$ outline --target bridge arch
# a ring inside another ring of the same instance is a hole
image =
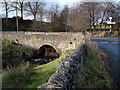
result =
[[[56,49],[55,50],[54,46],[47,44],[43,44],[45,45],[41,45],[38,51],[39,51],[39,55],[42,57],[51,58],[58,58],[60,56]]]

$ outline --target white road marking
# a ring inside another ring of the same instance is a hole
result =
[[[104,44],[111,43],[115,44],[119,42],[100,42],[98,43]]]
[[[109,43],[107,42],[99,42],[103,44]]]
[[[113,43],[119,43],[117,42],[110,42]]]

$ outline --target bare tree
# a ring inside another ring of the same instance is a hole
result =
[[[84,7],[89,16],[90,20],[90,24],[91,26],[90,27],[95,29],[95,24],[97,24],[99,19],[101,18],[100,14],[101,10],[101,8],[99,4],[101,3],[98,2],[85,2],[81,5],[83,5],[83,9]]]
[[[56,3],[56,5],[51,5],[47,11],[47,19],[51,22],[53,22],[58,15],[59,17],[59,7]]]
[[[39,16],[41,23],[43,21],[43,17],[46,12],[45,7],[44,9],[45,5],[44,2],[40,7],[38,11],[38,18]]]
[[[12,9],[13,7],[13,11],[17,9],[18,10],[20,11],[21,17],[22,19],[23,17],[23,11],[26,9],[24,8],[26,3],[25,0],[19,0],[16,2],[12,2],[11,5]]]
[[[34,2],[28,2],[26,5],[28,9],[27,10],[28,14],[32,14],[34,17],[35,22],[37,18],[37,15],[40,8],[41,10],[41,5],[45,4],[43,3],[45,2],[38,2],[32,1]]]
[[[78,4],[77,4],[75,8],[74,7],[74,11],[72,11],[74,15],[73,14],[74,20],[72,19],[74,22],[75,20],[74,24],[76,23],[77,26],[78,26],[78,29],[80,25],[81,25],[81,28],[82,26],[83,28],[82,23],[87,23],[87,25],[89,24],[91,29],[95,29],[97,24],[101,23],[100,24],[104,22],[102,21],[108,20],[106,19],[110,16],[114,16],[114,10],[115,12],[114,8],[114,4],[111,2],[103,2],[105,3],[101,2],[83,2]],[[82,24],[79,25],[77,25],[78,23],[75,22],[77,22],[81,23]],[[79,20],[83,20],[81,21],[79,22]],[[88,23],[86,22],[90,22]]]
[[[44,8],[45,2],[41,1],[37,2],[33,0],[32,2],[27,2],[26,5],[26,11],[27,13],[25,14],[29,15],[33,15],[34,19],[33,18],[32,28],[36,30],[37,28],[37,32],[39,30],[40,31],[42,24],[41,26],[42,23],[38,23],[37,20],[38,14],[40,17],[40,21],[42,22],[43,12],[44,14]]]
[[[62,12],[60,13],[63,15],[64,23],[66,27],[67,28],[65,28],[67,32],[68,21],[69,17],[69,9],[67,5],[66,4]]]
[[[5,8],[5,15],[6,13],[5,17],[8,18],[8,14],[11,10],[10,2],[8,2],[5,0],[2,2],[1,2],[0,6],[4,8]]]
[[[115,11],[115,4],[112,2],[102,2],[99,4],[101,9],[99,15],[102,17],[99,19],[100,29],[102,24],[102,23],[107,21],[108,19],[108,17],[113,16],[113,12]]]
[[[69,23],[72,28],[76,31],[79,31],[84,30],[89,28],[90,24],[89,20],[89,16],[85,9],[86,8],[82,8],[84,7],[80,4],[78,2],[74,7],[70,9],[70,19]]]
[[[39,10],[38,9],[38,14],[37,15],[40,21],[39,25],[38,25],[40,29],[41,32],[42,30],[42,26],[43,18],[46,12],[45,7],[46,6],[45,2],[41,4]]]
[[[114,19],[115,22],[120,23],[120,0],[115,6],[115,10]]]

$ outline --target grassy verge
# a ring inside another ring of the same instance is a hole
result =
[[[113,86],[113,81],[109,74],[110,73],[106,70],[108,70],[108,66],[106,62],[106,58],[102,58],[105,57],[105,53],[103,57],[103,52],[100,51],[97,46],[91,44],[87,44],[86,47],[87,53],[86,57],[84,61],[83,67],[81,68],[81,72],[79,72],[77,87],[82,88],[112,88]]]
[[[3,80],[3,87],[6,88],[37,88],[37,86],[41,85],[46,82],[47,82],[47,81],[52,74],[55,73],[56,69],[56,68],[59,64],[59,62],[63,59],[65,59],[66,55],[67,55],[73,51],[67,51],[58,58],[57,59],[46,64],[35,66],[37,67],[31,67],[31,66],[29,67],[25,65],[17,67],[18,68],[13,68],[5,72],[4,72],[2,80]]]

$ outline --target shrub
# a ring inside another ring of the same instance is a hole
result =
[[[22,84],[26,84],[24,83],[28,82],[29,79],[32,75],[32,67],[29,67],[31,66],[27,63],[25,64],[24,64],[20,66],[15,68],[9,69],[3,73],[2,82],[3,80],[2,85],[2,87],[5,88],[18,88],[22,86]]]

